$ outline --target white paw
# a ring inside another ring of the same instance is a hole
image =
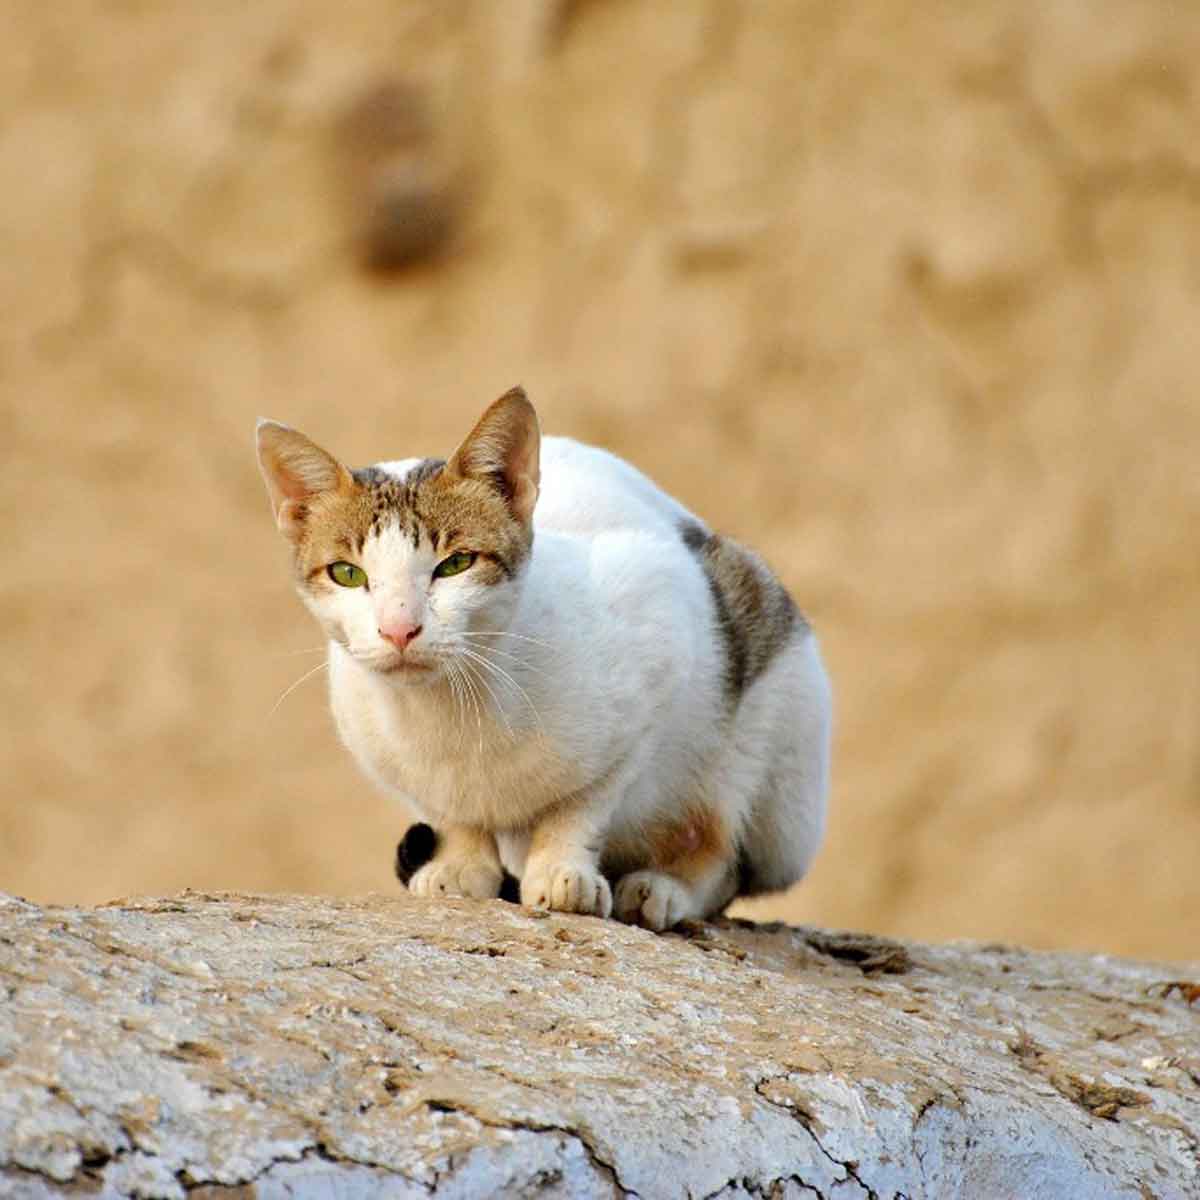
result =
[[[612,894],[608,882],[600,872],[588,865],[554,865],[547,868],[527,870],[521,885],[521,899],[523,904],[530,907],[607,917],[612,912]]]
[[[693,915],[694,904],[690,888],[673,877],[654,871],[642,870],[624,876],[617,884],[614,905],[615,916],[623,922],[641,925],[657,932],[669,929],[681,921]]]
[[[409,881],[408,888],[413,895],[429,897],[464,897],[476,899],[493,899],[499,895],[503,875],[498,864],[485,860],[451,860],[442,861],[435,860],[420,868]]]

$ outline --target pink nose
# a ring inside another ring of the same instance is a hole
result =
[[[421,634],[423,626],[404,621],[396,621],[378,628],[379,636],[402,651]]]

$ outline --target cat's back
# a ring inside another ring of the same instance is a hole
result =
[[[681,523],[697,519],[682,505],[624,459],[608,451],[564,437],[547,436],[542,440],[540,493],[534,519],[535,527],[555,532],[584,535],[623,530],[647,532],[677,538]]]

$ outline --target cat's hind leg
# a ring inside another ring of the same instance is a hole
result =
[[[677,819],[646,831],[651,854],[651,866],[624,874],[614,892],[614,915],[620,920],[656,931],[668,930],[684,920],[704,918],[722,910],[737,892],[737,853],[725,822],[716,810],[698,808]]]
[[[815,638],[805,634],[792,642],[744,700],[724,766],[728,790],[748,798],[739,835],[739,895],[756,895],[781,891],[805,876],[823,838],[828,790],[832,699]]]

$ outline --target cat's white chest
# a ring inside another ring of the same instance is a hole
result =
[[[575,772],[542,732],[504,724],[492,711],[461,704],[457,698],[421,686],[394,690],[365,674],[337,647],[331,649],[331,702],[341,737],[364,771],[386,791],[396,793],[432,824],[454,823],[494,829],[520,827],[579,784]]]

